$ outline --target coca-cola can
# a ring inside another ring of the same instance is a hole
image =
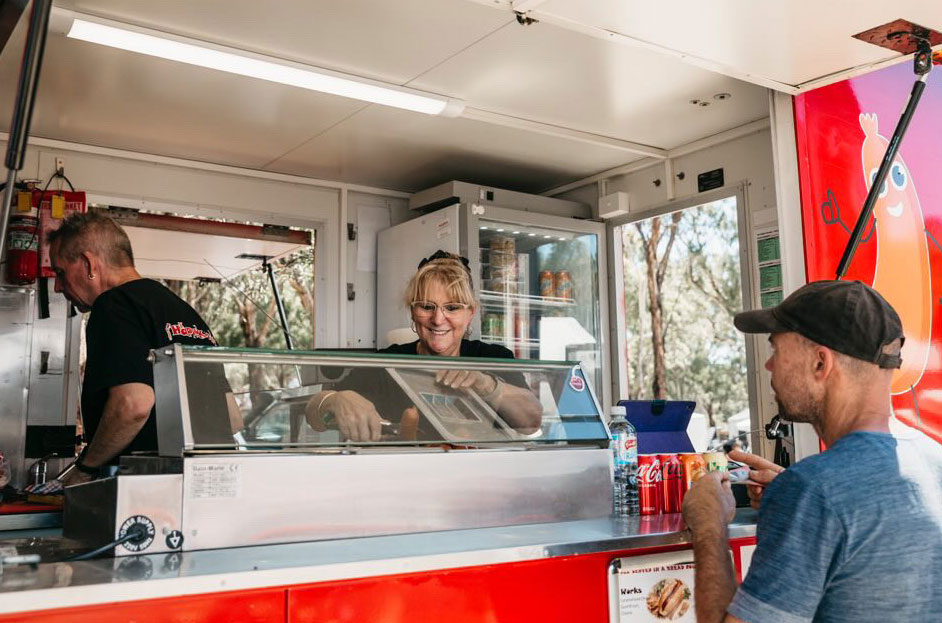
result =
[[[662,495],[662,513],[680,513],[683,495],[685,491],[683,473],[683,466],[677,454],[662,454],[658,457],[661,462],[662,479],[661,483]]]
[[[637,480],[640,515],[659,515],[662,511],[662,489],[661,484],[662,478],[661,463],[659,455],[638,455]]]

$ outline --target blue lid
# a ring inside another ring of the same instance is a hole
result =
[[[628,421],[634,426],[638,435],[638,450],[640,454],[674,453],[693,452],[693,446],[686,432],[687,427],[696,404],[694,401],[638,400],[621,400],[617,404],[625,407]]]

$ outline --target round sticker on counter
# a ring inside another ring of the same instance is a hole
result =
[[[118,537],[123,538],[127,535],[132,526],[139,525],[143,526],[145,535],[144,539],[136,542],[130,541],[123,543],[123,547],[129,551],[134,552],[139,552],[148,548],[154,540],[155,532],[155,527],[152,521],[148,517],[141,515],[135,515],[127,519],[121,526],[119,530]]]
[[[165,542],[168,549],[178,549],[182,546],[184,538],[182,532],[178,530],[172,530],[166,537]]]
[[[570,387],[575,391],[580,392],[584,391],[585,387],[585,382],[583,378],[575,374],[570,375],[569,383]]]

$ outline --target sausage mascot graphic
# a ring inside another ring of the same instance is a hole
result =
[[[877,241],[877,258],[872,286],[896,309],[901,319],[905,338],[902,350],[902,367],[893,374],[891,393],[895,395],[910,392],[919,382],[927,366],[930,347],[933,301],[927,234],[922,211],[910,173],[901,155],[897,154],[876,201],[873,212]],[[868,192],[876,175],[887,148],[888,140],[878,133],[878,120],[875,114],[861,113],[858,119],[865,135],[861,150],[863,172]]]

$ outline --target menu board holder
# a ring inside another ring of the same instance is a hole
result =
[[[694,604],[694,563],[692,550],[686,550],[642,556],[615,558],[609,566],[608,584],[609,600],[609,623],[661,623],[669,621],[677,623],[695,623],[696,619]]]

